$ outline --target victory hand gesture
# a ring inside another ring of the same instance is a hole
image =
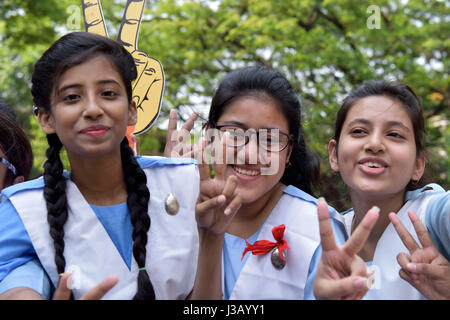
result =
[[[357,254],[364,245],[378,217],[378,208],[373,208],[368,211],[364,218],[343,246],[339,248],[336,244],[329,215],[327,203],[323,200],[319,200],[317,207],[318,211],[320,233],[322,249],[322,255],[317,270],[316,277],[314,283],[314,294],[317,299],[360,299],[366,294],[369,289],[369,272],[367,267],[362,259]]]
[[[171,109],[170,112],[169,119],[168,128],[166,136],[166,143],[164,151],[164,156],[167,157],[177,158],[178,157],[193,157],[194,145],[188,145],[184,144],[186,140],[190,138],[190,132],[194,126],[195,122],[198,117],[198,113],[194,112],[183,125],[178,131],[177,128],[177,113],[175,109]]]
[[[397,260],[402,268],[399,273],[400,277],[412,285],[428,299],[450,299],[450,264],[444,256],[439,253],[425,227],[417,216],[413,211],[408,211],[408,215],[413,225],[422,247],[416,242],[412,236],[400,221],[395,213],[390,213],[389,218],[394,226],[403,243],[411,254],[401,253],[397,256]]]
[[[215,164],[215,177],[211,179],[209,165],[207,162],[205,152],[202,152],[203,160],[199,166],[200,176],[200,193],[196,207],[196,215],[198,227],[205,229],[214,234],[223,234],[242,203],[242,199],[240,195],[236,194],[235,191],[238,185],[238,178],[232,175],[225,179],[225,172],[227,167],[226,160],[226,147],[225,142],[227,133],[224,133],[220,142],[223,156],[220,162]]]

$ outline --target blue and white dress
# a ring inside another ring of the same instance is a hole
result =
[[[193,287],[197,267],[198,247],[198,235],[195,217],[195,206],[199,191],[199,175],[195,160],[189,159],[175,159],[156,157],[137,157],[137,161],[147,176],[147,186],[150,192],[149,211],[151,225],[148,235],[146,267],[153,285],[157,299],[185,299]],[[138,266],[132,255],[132,228],[129,211],[125,203],[106,207],[89,205],[66,172],[67,183],[68,219],[64,227],[66,270],[73,273],[73,298],[78,299],[110,274],[117,274],[120,280],[104,297],[104,299],[131,299],[137,291]],[[54,260],[54,248],[53,241],[49,233],[46,204],[43,195],[44,182],[42,177],[37,179],[9,187],[2,191],[2,201],[0,205],[0,283],[0,294],[15,287],[28,287],[35,290],[46,298],[50,298],[50,286],[54,289],[57,285],[59,279]],[[178,201],[180,206],[177,215],[168,215],[165,209],[165,199],[171,192]]]
[[[244,239],[229,234],[225,235],[223,254],[223,272],[222,279],[223,297],[230,300],[239,299],[255,300],[272,299],[296,299],[300,300],[304,298],[305,285],[312,256],[320,244],[320,239],[317,212],[317,199],[295,187],[291,185],[285,188],[281,197],[260,229],[248,239],[249,243],[253,243],[258,240],[267,240],[275,242],[272,232],[273,228],[282,224],[286,227],[283,239],[287,241],[290,249],[287,249],[286,265],[281,271],[272,265],[270,252],[264,255],[254,255],[248,252],[241,263],[241,256],[246,245]],[[335,220],[339,215],[333,208],[329,207],[331,220],[334,227],[340,227]]]

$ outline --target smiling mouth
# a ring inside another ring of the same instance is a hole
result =
[[[380,164],[375,162],[367,162],[362,164],[370,168],[381,168],[385,167]]]
[[[257,176],[261,174],[261,173],[260,169],[255,170],[255,169],[244,168],[233,165],[232,166],[233,170],[242,175],[249,176]]]

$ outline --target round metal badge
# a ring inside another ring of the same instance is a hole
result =
[[[284,260],[279,256],[279,251],[277,247],[273,249],[271,253],[271,261],[273,265],[276,269],[280,270],[284,268],[286,264],[286,260]],[[282,255],[284,259],[286,259],[286,251],[282,251]]]
[[[170,215],[175,215],[178,213],[179,209],[179,205],[178,201],[172,193],[171,193],[166,197],[165,202],[165,208],[166,212]]]

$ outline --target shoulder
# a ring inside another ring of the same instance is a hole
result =
[[[152,168],[173,167],[180,166],[197,165],[197,160],[190,158],[170,158],[155,156],[136,156],[136,159],[141,168],[145,169],[148,168]]]
[[[305,201],[313,205],[313,206],[317,206],[318,199],[296,187],[292,185],[288,185],[283,191],[284,194],[287,194],[297,199],[300,199],[301,201]]]
[[[448,191],[446,192],[441,186],[437,184],[431,183],[419,189],[411,191],[408,191],[405,196],[405,201],[417,200],[426,198],[431,196],[435,196],[438,195],[444,197],[448,197],[449,193]]]
[[[430,198],[427,204],[424,221],[427,229],[430,234],[433,241],[440,252],[449,260],[450,254],[450,191],[445,192],[436,192],[430,195]]]
[[[44,181],[43,177],[39,177],[39,178],[32,180],[13,185],[2,190],[1,194],[3,199],[3,197],[9,198],[15,194],[21,192],[23,192],[33,190],[38,190],[43,188],[44,186]]]
[[[318,225],[317,207],[318,199],[311,195],[301,190],[294,186],[290,185],[285,188],[283,192],[284,196],[282,198],[283,200],[289,208],[289,210],[295,211],[297,214],[295,214],[295,218],[298,218],[298,214],[301,214],[302,221],[305,221],[308,217],[313,220],[311,222]],[[333,225],[343,225],[343,219],[336,210],[332,207],[328,205],[328,210],[330,215],[331,221]]]
[[[288,185],[284,190],[283,193],[288,195],[292,197],[298,201],[304,202],[309,204],[310,205],[308,206],[314,210],[314,215],[317,216],[317,207],[318,199],[311,195],[292,185]],[[329,206],[328,207],[331,219],[337,219],[339,222],[341,219],[338,213],[333,207]]]
[[[197,162],[195,159],[187,158],[176,158],[154,157],[149,157],[135,157],[141,167],[148,176],[161,182],[165,179],[168,184],[183,184],[180,182],[193,182],[198,185],[199,176]]]
[[[198,196],[199,188],[199,174],[196,160],[187,158],[174,158],[152,157],[136,157],[139,164],[144,171],[147,177],[147,185],[152,196],[158,198],[165,199],[170,192],[182,203],[183,202],[189,203],[189,207],[195,202]]]

